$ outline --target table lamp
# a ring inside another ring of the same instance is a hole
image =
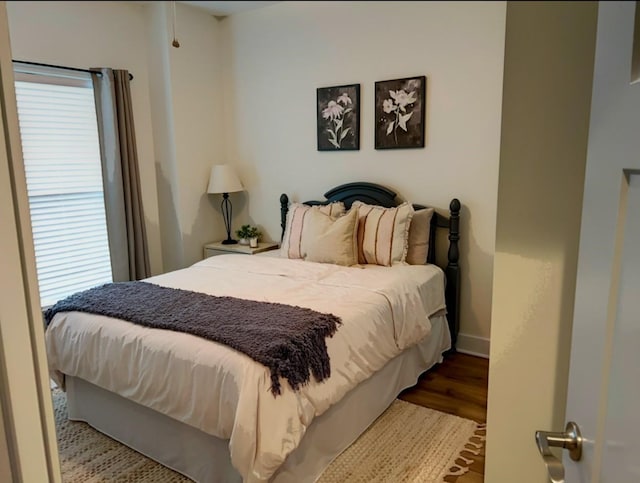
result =
[[[222,194],[223,198],[221,208],[227,234],[227,239],[222,241],[222,244],[236,244],[238,241],[231,238],[231,227],[232,205],[229,199],[229,193],[243,191],[244,189],[234,170],[231,166],[224,164],[212,166],[207,193],[214,194]]]

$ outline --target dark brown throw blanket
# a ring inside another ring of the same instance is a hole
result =
[[[224,344],[245,354],[270,369],[272,385],[271,390],[274,396],[281,393],[280,377],[286,378],[294,390],[307,383],[311,373],[318,382],[330,377],[330,363],[325,339],[332,336],[341,322],[339,317],[331,314],[323,314],[310,309],[275,303],[251,301],[232,297],[220,297],[180,289],[168,288],[145,282],[135,281],[108,284],[78,293],[60,301],[45,312],[45,320],[47,327],[57,312],[78,311],[118,318],[149,327],[185,332]]]

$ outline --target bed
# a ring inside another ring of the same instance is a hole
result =
[[[357,268],[289,259],[272,252],[259,256],[224,255],[206,259],[188,268],[148,279],[158,285],[244,299],[289,304],[338,315],[343,323],[326,343],[331,362],[331,376],[321,382],[312,379],[296,391],[284,383],[280,395],[274,396],[268,369],[229,347],[191,335],[138,326],[122,320],[77,312],[57,313],[46,332],[50,371],[67,392],[69,419],[85,421],[102,432],[198,482],[314,482],[335,457],[347,448],[391,403],[402,390],[413,385],[421,373],[442,360],[443,353],[454,348],[458,324],[459,275],[458,226],[460,204],[456,198],[451,202],[449,218],[434,212],[430,220],[427,265],[384,267],[366,264]],[[325,200],[305,202],[305,206],[328,206],[339,201],[348,209],[356,202],[390,208],[400,205],[394,191],[376,184],[360,182],[341,185],[325,193]],[[436,232],[439,227],[448,237],[447,265],[442,269],[436,267]],[[286,232],[290,204],[287,195],[280,196],[283,240]]]

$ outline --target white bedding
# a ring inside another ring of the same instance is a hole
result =
[[[283,394],[275,397],[271,394],[269,370],[241,353],[222,345],[186,334],[142,327],[116,319],[74,312],[57,314],[47,330],[46,338],[50,369],[60,384],[64,374],[75,376],[181,421],[214,436],[229,440],[232,463],[247,482],[268,480],[298,444],[312,420],[324,412],[348,391],[370,376],[403,350],[428,336],[431,328],[429,317],[444,310],[444,274],[434,265],[355,268],[270,257],[223,255],[206,259],[188,268],[148,279],[151,283],[220,295],[296,305],[338,315],[343,322],[334,336],[327,340],[332,372],[331,377],[321,383],[314,381],[294,393],[283,380]]]

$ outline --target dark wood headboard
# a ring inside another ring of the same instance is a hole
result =
[[[455,349],[459,325],[460,283],[459,251],[458,242],[460,238],[459,231],[459,220],[461,204],[458,199],[454,197],[449,204],[449,218],[436,212],[431,220],[429,249],[426,262],[436,264],[436,236],[439,228],[446,230],[449,242],[447,261],[446,266],[442,267],[446,275],[446,282],[445,297],[447,308],[447,317],[452,340],[452,349]],[[383,186],[367,182],[354,182],[338,186],[326,192],[324,201],[307,201],[303,203],[310,205],[323,205],[333,202],[342,201],[348,210],[354,201],[361,201],[368,204],[392,207],[399,205],[395,192]],[[285,193],[280,196],[282,237],[284,233],[289,203],[289,198]],[[422,209],[426,206],[413,204],[414,209]]]

